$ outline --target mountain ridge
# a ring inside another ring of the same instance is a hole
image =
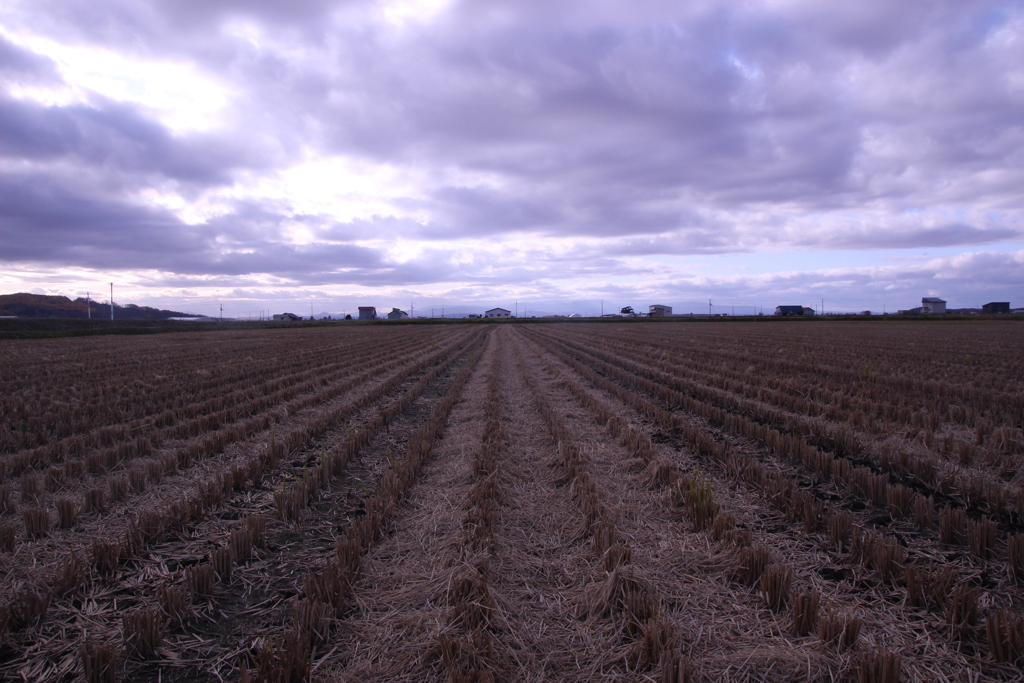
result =
[[[86,299],[81,297],[73,300],[66,296],[58,295],[42,295],[22,292],[20,293],[0,295],[0,316],[16,316],[20,318],[89,318]],[[174,317],[190,317],[192,314],[129,304],[122,306],[114,303],[114,318],[132,320],[164,320]],[[93,319],[110,319],[110,304],[91,301],[90,305]]]

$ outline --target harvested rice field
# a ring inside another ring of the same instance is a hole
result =
[[[1024,663],[1024,333],[1012,322],[762,322],[378,325],[2,342],[0,350],[0,679],[35,681],[345,681],[349,682],[718,681],[1019,681]]]

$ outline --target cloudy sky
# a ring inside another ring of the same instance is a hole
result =
[[[715,306],[821,305],[832,310],[908,308],[937,295],[958,307],[1005,299],[1024,306],[1024,7],[1017,1],[922,0],[670,2],[219,0],[6,0],[0,4],[0,290],[105,297],[111,280],[118,301],[244,316],[256,308],[337,311],[356,306],[504,306],[568,312],[586,307],[715,301]]]

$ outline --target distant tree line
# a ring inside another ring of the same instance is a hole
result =
[[[15,316],[23,318],[78,318],[83,319],[88,317],[87,302],[83,296],[73,300],[65,296],[54,296],[20,293],[8,295],[0,295],[0,316]],[[114,319],[139,320],[163,320],[173,317],[185,317],[191,314],[131,304],[121,306],[114,303]],[[91,301],[92,318],[110,319],[110,304]]]

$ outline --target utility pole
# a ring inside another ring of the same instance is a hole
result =
[[[114,311],[113,288],[113,283],[110,283],[110,318],[112,322],[114,319]]]
[[[87,318],[91,320],[91,307],[90,292],[87,292]]]
[[[603,317],[603,300],[601,300],[601,317]]]
[[[515,306],[516,313],[515,317],[518,318],[518,302],[516,299]]]
[[[220,321],[223,322],[223,304],[220,304]]]
[[[414,311],[414,302],[411,302],[410,309],[410,319],[415,318]]]
[[[709,299],[709,318],[712,314],[712,301],[713,300]]]

